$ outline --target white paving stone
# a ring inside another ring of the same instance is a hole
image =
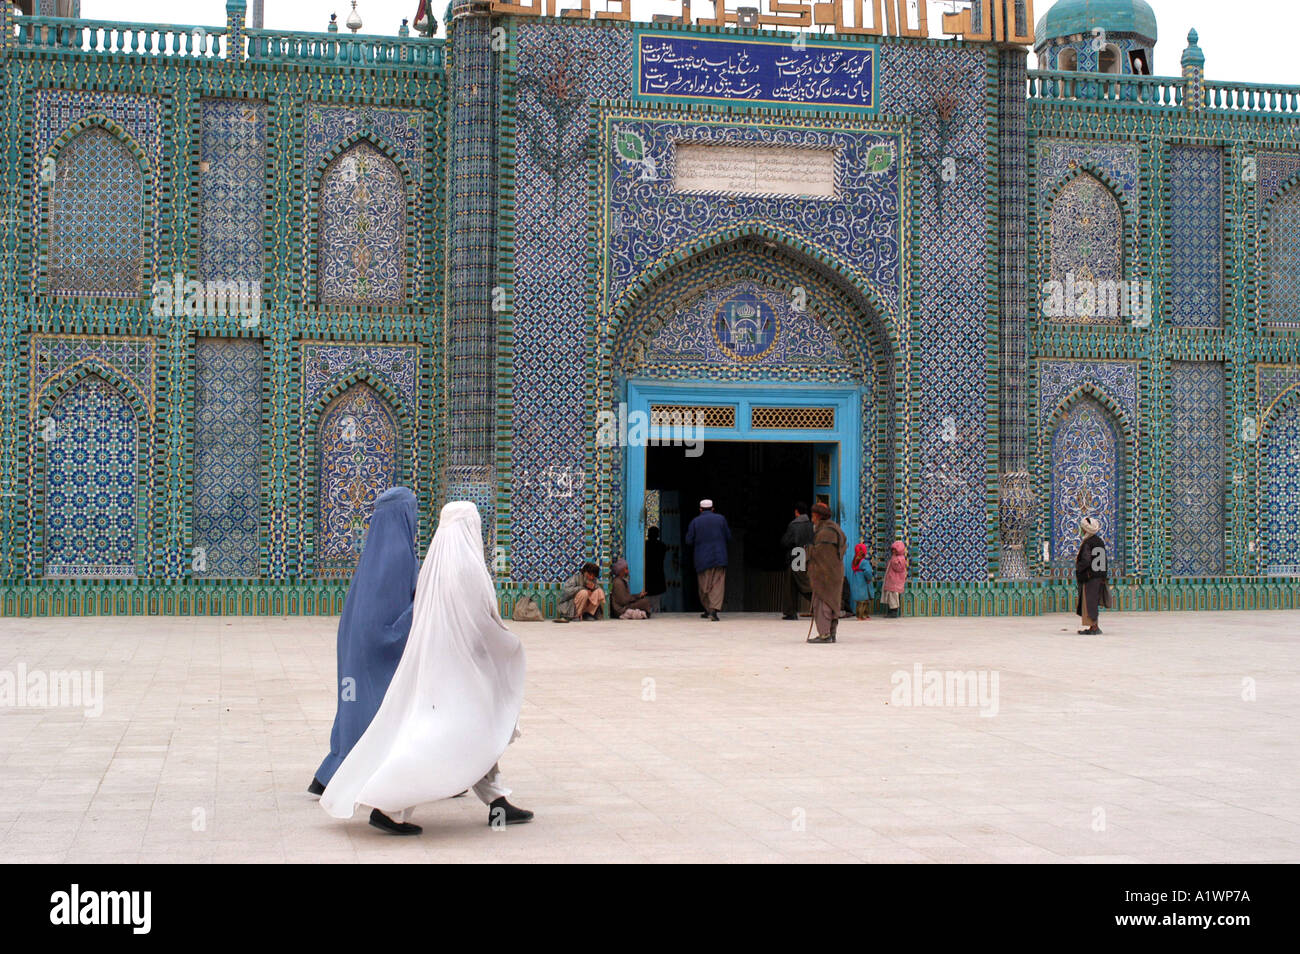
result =
[[[1107,614],[1103,637],[1077,637],[1075,617],[843,622],[837,646],[804,646],[806,625],[750,614],[713,624],[688,616],[570,625],[514,624],[530,654],[522,736],[501,759],[515,802],[538,812],[535,823],[494,832],[473,796],[417,808],[422,837],[398,840],[368,827],[363,813],[346,823],[328,817],[304,791],[327,746],[334,709],[334,618],[221,619],[133,618],[0,620],[0,670],[103,670],[106,699],[98,718],[72,708],[0,708],[0,856],[11,862],[453,862],[457,861],[738,862],[1300,862],[1300,744],[1300,613]],[[891,699],[891,676],[923,669],[998,674],[997,715],[984,716],[977,706],[901,706]]]

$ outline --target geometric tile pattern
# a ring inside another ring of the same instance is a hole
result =
[[[396,164],[367,141],[359,141],[334,159],[321,175],[319,198],[318,274],[319,299],[322,304],[396,304],[404,301],[407,289],[406,262],[406,181]]]
[[[342,577],[351,573],[362,547],[368,523],[378,496],[399,482],[399,426],[392,410],[375,389],[359,381],[334,399],[322,412],[317,437],[318,494],[315,542],[315,566],[319,577]]]
[[[125,380],[150,420],[154,413],[154,380],[158,344],[150,338],[98,337],[71,335],[34,335],[31,340],[29,396],[33,414],[49,386],[77,367],[102,365]]]
[[[135,156],[117,137],[102,128],[90,127],[76,135],[55,156],[55,173],[49,196],[48,277],[51,293],[127,297],[140,295],[143,263],[143,176]]]
[[[1118,187],[1120,192],[1132,205],[1136,205],[1140,197],[1142,180],[1139,171],[1140,149],[1135,145],[1125,144],[1054,140],[1038,140],[1037,179],[1041,183],[1040,200],[1046,207],[1051,188],[1062,178],[1079,167],[1087,165],[1104,172]]]
[[[224,281],[245,281],[260,286],[263,277],[266,140],[266,105],[257,101],[209,98],[201,100],[202,128],[200,183],[200,279]]]
[[[1223,211],[1223,154],[1221,148],[1176,145],[1171,148],[1169,159],[1171,274],[1168,319],[1170,324],[1179,327],[1222,327]]]
[[[1062,417],[1051,442],[1052,482],[1051,512],[1052,516],[1052,561],[1058,565],[1072,565],[1082,539],[1080,524],[1085,517],[1097,519],[1101,525],[1101,535],[1108,545],[1111,574],[1118,574],[1122,566],[1124,543],[1122,532],[1122,463],[1124,442],[1111,414],[1096,400],[1085,396],[1074,403]]]
[[[1118,200],[1108,187],[1091,174],[1081,173],[1062,188],[1052,205],[1051,220],[1051,280],[1062,284],[1116,282],[1123,280],[1124,230],[1123,212]],[[1055,319],[1080,324],[1117,324],[1120,316],[1104,314],[1098,299],[1090,310],[1083,302],[1077,305],[1073,316]]]
[[[989,327],[985,284],[968,278],[986,271],[989,202],[997,203],[981,182],[991,128],[981,98],[988,87],[988,60],[976,49],[935,50],[915,45],[889,45],[882,54],[879,95],[881,113],[916,116],[914,151],[919,155],[919,185],[912,194],[914,240],[921,251],[915,259],[908,255],[905,266],[919,279],[919,298],[896,387],[914,375],[918,403],[899,424],[900,432],[915,434],[920,449],[915,462],[915,492],[904,481],[903,523],[895,534],[907,540],[916,580],[974,581],[988,579],[989,488],[985,462],[990,434],[984,414],[990,400],[986,383]],[[937,105],[953,110],[946,120],[938,115]],[[951,241],[954,235],[970,236],[970,241]],[[898,465],[906,475],[907,458]]]
[[[309,409],[332,383],[360,370],[382,381],[403,401],[404,408],[413,421],[420,416],[417,401],[419,349],[413,345],[395,345],[348,343],[303,342],[300,346],[302,351],[303,397],[302,406]]]
[[[229,339],[204,337],[196,342],[195,361],[193,548],[203,548],[206,569],[191,568],[192,575],[222,578],[256,578],[259,574],[260,555],[262,439],[262,342],[258,339]]]
[[[101,115],[121,126],[144,151],[154,169],[158,169],[162,127],[161,103],[156,97],[133,93],[57,88],[45,88],[35,91],[33,106],[35,133],[34,153],[42,157],[69,126],[90,115]]]
[[[1225,373],[1223,363],[1174,361],[1169,366],[1170,379],[1172,445],[1169,458],[1171,488],[1168,545],[1171,573],[1176,576],[1215,576],[1224,572],[1225,488]]]
[[[55,577],[98,578],[129,578],[135,576],[138,424],[133,406],[111,383],[90,374],[61,395],[50,412],[53,430],[47,445],[45,487],[45,575]]]
[[[1264,418],[1271,410],[1275,402],[1287,392],[1300,385],[1300,364],[1280,365],[1261,365],[1256,366],[1256,389],[1261,427],[1264,422]]]
[[[510,369],[515,411],[511,418],[511,474],[517,477],[510,496],[511,573],[538,573],[516,579],[556,579],[585,554],[591,521],[582,511],[583,491],[572,489],[587,472],[582,423],[571,415],[544,410],[583,406],[595,370],[589,362],[588,257],[589,178],[587,166],[588,103],[595,99],[632,99],[631,34],[616,30],[576,29],[521,18],[517,25],[520,90],[516,110],[514,259],[511,307],[514,347]],[[518,481],[529,481],[538,489],[530,494]]]
[[[151,338],[74,335],[31,335],[28,366],[26,423],[34,434],[42,434],[55,416],[47,406],[48,394],[71,374],[90,370],[95,381],[108,379],[112,394],[129,401],[133,425],[138,431],[136,406],[144,422],[143,451],[148,461],[154,452],[153,423],[155,408],[155,378],[157,367],[157,342]],[[50,564],[48,554],[38,559],[36,553],[48,521],[43,518],[38,526],[31,520],[24,529],[24,575],[31,577],[46,573]],[[155,497],[156,468],[144,467],[142,476],[133,468],[130,485],[133,501],[137,496],[136,481],[140,479],[141,512],[150,513]],[[52,471],[47,459],[45,478],[39,477],[36,470],[37,454],[31,453],[27,462],[28,486],[49,488]],[[125,563],[101,561],[85,572],[123,576]],[[78,458],[71,463],[79,467],[79,451],[66,444],[62,452]],[[106,409],[111,403],[101,390],[93,400]],[[82,393],[78,407],[93,399]],[[57,450],[53,445],[46,447],[48,459]],[[108,435],[96,434],[95,440],[110,440]],[[133,554],[126,562],[133,564],[129,575],[135,573]],[[68,401],[67,391],[57,401]]]
[[[1300,575],[1300,401],[1285,408],[1270,424],[1264,439],[1261,481],[1265,489],[1266,512],[1264,521],[1266,546],[1265,572],[1276,575]]]
[[[350,107],[311,102],[305,110],[305,128],[304,132],[306,163],[308,169],[314,169],[332,146],[354,134],[373,135],[386,141],[410,169],[419,169],[423,166],[424,138],[424,116],[421,110],[368,106]]]
[[[32,191],[31,222],[33,238],[37,240],[40,216],[48,185],[42,181],[43,161],[59,138],[75,123],[90,116],[102,117],[120,126],[143,152],[148,169],[156,178],[162,165],[162,106],[157,97],[133,93],[46,87],[35,90],[32,107],[34,137],[33,148]],[[151,219],[146,225],[152,235],[158,231],[158,203],[150,201]],[[33,267],[30,276],[31,288],[38,288],[39,270]],[[128,261],[132,258],[129,247],[123,246],[116,254],[125,254]],[[54,168],[56,176],[64,157],[57,156]]]
[[[1256,154],[1256,180],[1255,199],[1257,213],[1262,212],[1270,200],[1274,198],[1284,185],[1300,171],[1300,152],[1288,152],[1282,153],[1261,151]]]
[[[1040,433],[1053,412],[1063,399],[1076,389],[1088,384],[1104,393],[1122,408],[1131,427],[1136,427],[1138,420],[1138,371],[1136,363],[1066,360],[1043,361],[1037,365],[1039,405],[1039,429]]]
[[[1291,327],[1300,327],[1300,186],[1294,186],[1273,202],[1268,219],[1266,278],[1267,298],[1266,319],[1270,324]]]

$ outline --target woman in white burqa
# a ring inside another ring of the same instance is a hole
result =
[[[516,734],[525,681],[525,654],[519,639],[505,627],[497,611],[495,589],[484,562],[479,513],[472,502],[447,503],[418,578],[412,625],[406,647],[374,720],[334,774],[319,802],[335,818],[351,818],[358,803],[373,808],[370,824],[396,834],[419,834],[421,827],[405,822],[413,806],[457,795],[470,787],[489,808],[490,826],[530,821],[532,814],[510,804],[496,763]]]

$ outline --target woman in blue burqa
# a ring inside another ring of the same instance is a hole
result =
[[[418,511],[415,495],[403,486],[386,490],[376,502],[360,557],[351,582],[340,619],[337,641],[338,707],[331,735],[330,751],[315,774],[308,792],[319,796],[325,790],[340,765],[369,726],[381,704],[405,648],[412,621],[414,598],[421,565],[416,546]]]

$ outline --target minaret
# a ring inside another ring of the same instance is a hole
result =
[[[1185,81],[1184,105],[1188,110],[1199,111],[1205,107],[1204,72],[1205,56],[1198,44],[1199,37],[1197,32],[1193,27],[1188,34],[1188,45],[1181,57],[1182,75]]]

